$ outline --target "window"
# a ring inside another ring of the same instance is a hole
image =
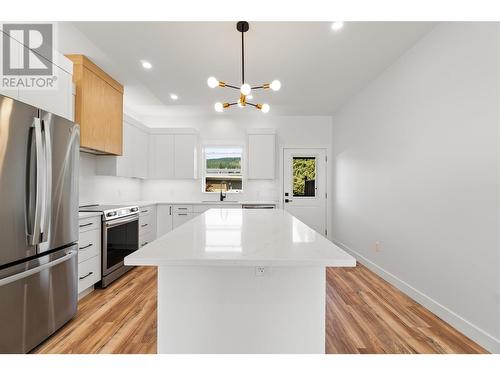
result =
[[[292,168],[293,176],[293,197],[315,197],[316,193],[316,157],[293,157],[293,164]]]
[[[205,192],[223,192],[236,193],[242,191],[242,157],[243,151],[242,147],[232,146],[204,146],[204,166],[205,176],[204,180],[205,184],[204,189]]]

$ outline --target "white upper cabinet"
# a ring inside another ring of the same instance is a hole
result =
[[[273,129],[255,129],[248,132],[248,179],[275,179],[276,149],[276,136]]]
[[[174,137],[174,177],[180,179],[197,179],[197,135],[193,134],[176,134]]]
[[[158,179],[169,179],[174,178],[174,134],[150,134],[149,165],[149,178]]]
[[[149,178],[158,179],[197,179],[197,160],[198,136],[193,129],[159,129],[153,130],[150,136],[149,165]],[[182,131],[182,133],[176,133]]]
[[[148,175],[148,158],[149,138],[147,130],[138,124],[131,118],[125,116],[123,127],[123,156],[98,155],[97,160],[97,174],[101,175],[125,177],[146,178]]]
[[[5,95],[28,104],[68,119],[74,121],[73,106],[73,85],[72,81],[73,65],[71,61],[54,49],[52,52],[52,62],[45,57],[30,51],[27,56],[33,55],[40,60],[41,64],[52,64],[53,71],[52,75],[55,79],[53,88],[45,88],[41,89],[26,87],[21,87],[14,89],[0,88],[0,94]],[[28,48],[22,44],[19,40],[15,39],[0,31],[2,37],[9,38],[11,55],[9,63],[13,66],[20,66],[24,58],[24,53]]]

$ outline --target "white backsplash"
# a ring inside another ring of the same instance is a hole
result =
[[[103,176],[96,176],[96,160],[97,156],[90,154],[80,152],[79,197],[79,205],[114,203],[118,203],[128,201],[141,200],[141,180],[130,178]]]
[[[142,181],[142,196],[144,200],[173,201],[188,201],[219,200],[218,193],[204,193],[202,190],[202,182],[199,178],[198,180],[146,180]],[[260,180],[258,181],[244,181],[243,192],[228,195],[228,200],[263,201],[271,200],[276,201],[279,195],[279,189],[277,180]]]

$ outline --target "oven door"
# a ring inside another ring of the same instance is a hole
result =
[[[102,270],[103,276],[107,275],[117,269],[123,266],[123,258],[139,249],[139,215],[132,215],[125,217],[108,221],[103,223],[103,239],[102,243],[103,247]]]

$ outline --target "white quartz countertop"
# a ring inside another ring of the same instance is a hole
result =
[[[83,219],[93,217],[101,216],[103,214],[100,212],[79,212],[79,219]]]
[[[356,260],[340,248],[284,210],[253,210],[213,208],[187,222],[135,252],[125,258],[125,265],[170,266],[331,266],[347,267],[355,266]]]

